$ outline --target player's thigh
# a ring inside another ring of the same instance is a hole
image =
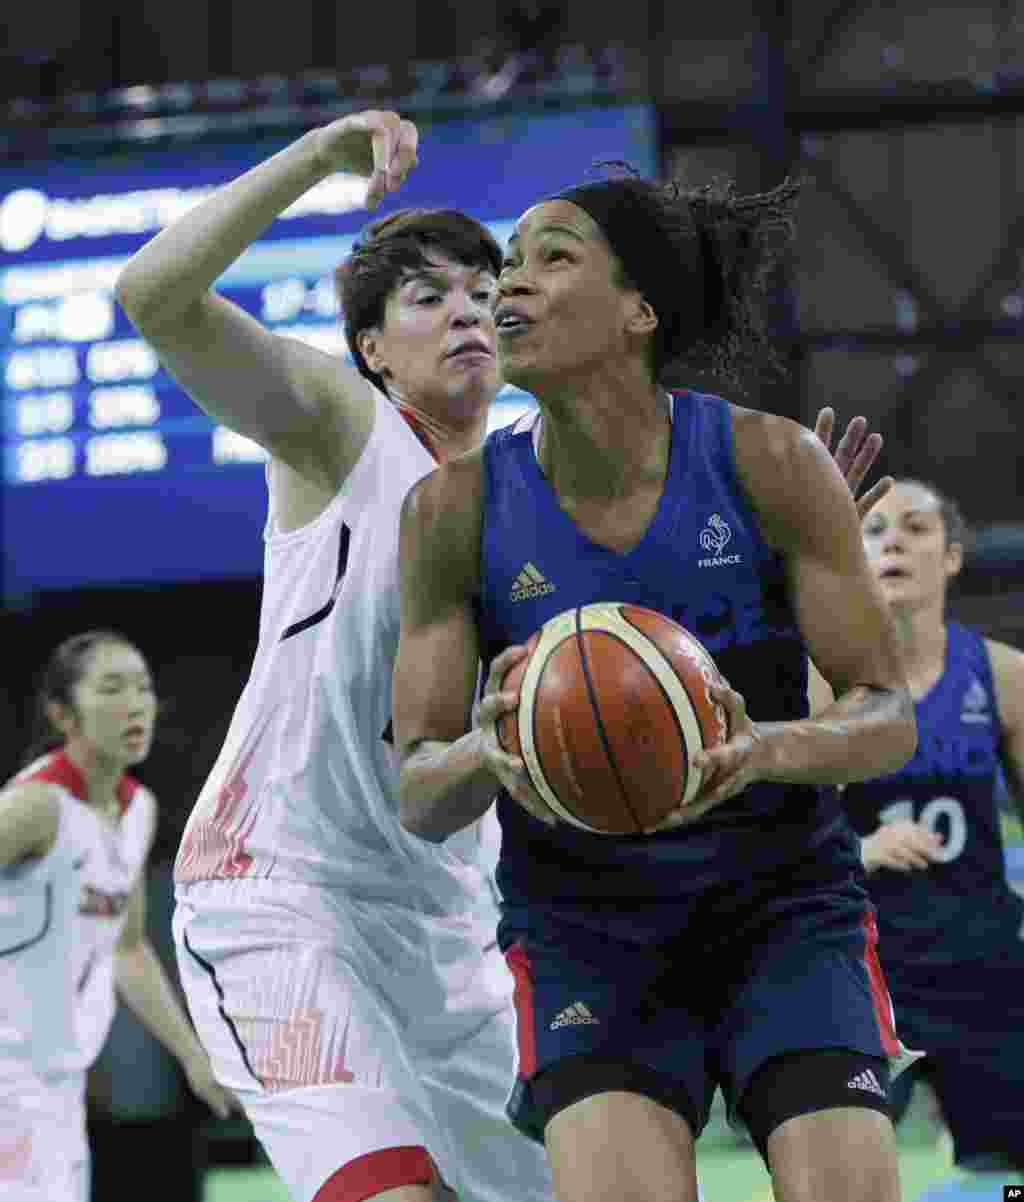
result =
[[[445,1179],[453,1186],[461,1202],[505,1202],[512,1197],[521,1202],[551,1202],[551,1183],[543,1148],[517,1131],[508,1117],[506,1106],[515,1076],[515,1022],[510,1004],[460,1041],[439,1054],[419,1059],[417,1066],[434,1115],[444,1136],[446,1151],[442,1167]]]
[[[691,1142],[705,1124],[713,1090],[705,1067],[706,1024],[666,982],[677,977],[667,948],[585,934],[545,917],[542,935],[526,933],[506,951],[514,975],[517,1030],[517,1077],[507,1110],[521,1132],[546,1143],[557,1195],[560,1199],[620,1197],[660,1198],[663,1190],[674,1190],[672,1198],[689,1198],[695,1191]],[[647,1132],[647,1143],[634,1141],[634,1124]]]
[[[641,1094],[614,1091],[591,1095],[559,1111],[547,1124],[545,1136],[556,1196],[560,1202],[666,1202],[695,1202],[697,1191],[693,1135],[689,1124],[680,1114]]]
[[[886,1202],[900,1202],[900,1193],[894,1132],[888,1115],[870,1109],[839,1107],[801,1115],[787,1120],[774,1129],[767,1142],[767,1155],[776,1202]]]

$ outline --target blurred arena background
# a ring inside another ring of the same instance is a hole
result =
[[[1024,645],[1024,524],[1019,493],[1024,300],[1024,2],[904,0],[719,0],[711,5],[575,0],[485,0],[447,5],[391,0],[370,8],[304,0],[261,10],[235,0],[42,1],[5,10],[0,48],[0,350],[2,423],[0,770],[8,776],[31,736],[33,674],[57,641],[84,628],[115,626],[135,640],[154,664],[165,708],[158,743],[141,774],[162,801],[162,823],[149,885],[151,936],[170,963],[170,862],[189,808],[217,752],[255,647],[264,502],[257,448],[211,424],[175,387],[114,305],[113,278],[128,255],[188,203],[308,128],[360,107],[394,107],[421,123],[421,164],[401,202],[456,205],[489,222],[501,237],[530,198],[579,180],[593,159],[612,158],[699,184],[724,171],[753,191],[797,172],[807,176],[797,256],[776,288],[773,322],[790,371],[785,382],[752,382],[749,402],[809,422],[822,404],[834,405],[841,421],[862,412],[887,438],[880,469],[929,479],[959,498],[977,533],[977,551],[956,592],[955,615],[1017,646]],[[191,1101],[174,1065],[123,1012],[91,1081],[96,1202],[136,1197],[139,1177],[125,1167],[151,1157],[167,1196],[186,1202],[268,1202],[285,1197],[241,1121],[213,1122]],[[221,281],[225,291],[270,325],[344,353],[331,276],[365,219],[340,177],[307,196]],[[718,1117],[700,1145],[707,1202],[761,1202],[772,1195],[759,1160]],[[950,1156],[922,1095],[899,1133],[908,1198],[947,1169]],[[1024,841],[1007,814],[1008,871],[1024,882]],[[493,420],[507,421],[529,398],[506,392]]]

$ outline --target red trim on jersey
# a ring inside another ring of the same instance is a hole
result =
[[[411,1145],[381,1149],[359,1157],[336,1170],[322,1185],[313,1198],[313,1202],[361,1202],[383,1192],[409,1185],[431,1185],[437,1178],[432,1160],[424,1147]]]
[[[873,909],[869,909],[865,913],[862,923],[865,939],[865,949],[863,960],[868,979],[876,1019],[882,1044],[888,1057],[899,1056],[903,1050],[895,1029],[893,1009],[882,968],[877,953],[878,933]]]
[[[81,769],[67,753],[63,747],[51,753],[34,769],[21,779],[26,780],[39,780],[60,785],[80,801],[88,802],[87,782]],[[116,792],[122,817],[128,809],[137,791],[141,786],[137,779],[125,773],[118,782]]]
[[[440,462],[440,458],[436,444],[433,438],[414,411],[399,401],[395,403],[397,411],[405,421],[417,438],[436,462]]]
[[[516,1033],[518,1052],[518,1075],[524,1079],[531,1079],[537,1072],[537,1063],[533,985],[531,980],[529,958],[525,948],[520,942],[515,942],[504,955],[514,980],[513,1002],[516,1014]]]

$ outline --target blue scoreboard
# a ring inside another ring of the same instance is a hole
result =
[[[187,148],[135,149],[92,159],[51,160],[0,168],[0,396],[3,442],[2,586],[6,598],[91,584],[166,582],[259,574],[265,499],[261,448],[209,420],[176,385],[113,299],[115,280],[128,257],[157,231],[222,184],[284,145],[283,141],[253,143],[198,143]],[[655,120],[646,105],[441,121],[422,130],[419,166],[392,205],[457,206],[479,217],[503,242],[520,212],[538,198],[583,179],[595,160],[623,158],[647,175],[656,170]],[[358,208],[364,185],[340,174],[321,183],[288,210],[218,281],[217,288],[272,329],[301,338],[339,357],[349,354],[338,319],[332,272],[370,216]],[[526,396],[506,389],[495,406],[492,423],[508,420],[530,402]]]

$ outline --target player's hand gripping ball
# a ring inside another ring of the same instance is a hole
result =
[[[619,603],[597,603],[569,610],[548,621],[527,643],[530,653],[508,670],[501,690],[519,690],[518,709],[501,715],[496,728],[502,750],[523,760],[534,789],[554,816],[586,831],[611,835],[650,833],[686,822],[686,809],[701,802],[702,774],[692,761],[697,752],[724,744],[730,735],[727,712],[710,690],[726,684],[708,652],[692,634],[664,615],[639,606]]]

